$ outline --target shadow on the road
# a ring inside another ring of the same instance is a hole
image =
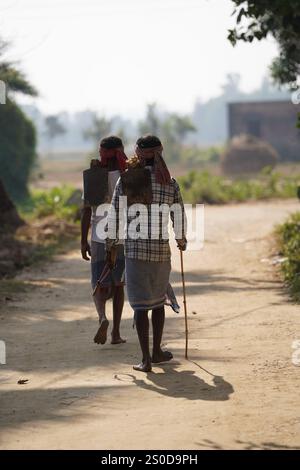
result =
[[[13,380],[28,378],[30,385],[34,385],[34,372],[60,374],[71,375],[98,366],[110,370],[112,374],[125,369],[135,363],[139,354],[139,349],[136,334],[132,332],[132,319],[123,319],[122,324],[122,334],[129,339],[126,344],[115,346],[107,344],[103,347],[94,345],[92,341],[97,327],[97,316],[92,303],[88,264],[84,265],[82,260],[78,258],[47,265],[41,273],[32,274],[32,282],[36,286],[30,295],[19,293],[1,309],[0,319],[3,325],[7,323],[5,331],[1,330],[1,339],[6,340],[7,352],[7,365],[2,368],[13,371]],[[95,394],[104,397],[112,392],[109,386],[69,387],[62,389],[53,389],[49,388],[26,388],[22,386],[17,390],[3,391],[1,395],[1,410],[6,410],[9,415],[7,423],[16,424],[26,421],[52,418],[73,420],[74,414],[65,415],[62,411],[75,402]],[[223,401],[228,400],[233,392],[233,387],[221,377],[214,377],[211,384],[196,375],[194,370],[178,370],[175,363],[163,365],[162,372],[157,372],[156,366],[146,380],[142,377],[134,377],[134,382],[138,387],[145,388],[161,395],[192,400]],[[245,279],[239,279],[209,272],[186,272],[186,279],[193,284],[187,287],[188,295],[225,290],[229,292],[255,290],[260,287]],[[173,350],[175,357],[182,357],[184,346],[183,330],[178,328],[178,321],[183,321],[183,316],[175,315],[167,319],[165,339],[180,340],[181,348]],[[201,360],[219,362],[233,359],[220,357],[220,351],[207,353],[201,350]],[[14,395],[17,399],[18,409],[12,410],[11,399]],[[33,404],[30,410],[24,408],[22,404],[25,397],[29,397],[24,402]],[[180,273],[173,274],[175,280],[181,281]],[[38,413],[34,409],[39,402],[42,411]],[[181,288],[176,286],[177,293],[181,295]],[[249,310],[235,315],[247,315]],[[199,320],[191,318],[191,323]],[[227,317],[219,321],[227,321]],[[86,314],[81,317],[80,312]],[[76,409],[74,413],[81,412]]]
[[[227,382],[220,376],[213,376],[212,380],[213,384],[211,385],[195,374],[195,371],[191,370],[177,370],[178,363],[169,363],[162,366],[163,372],[152,372],[147,374],[147,382],[141,377],[130,374],[135,385],[144,389],[149,390],[162,395],[175,398],[184,398],[190,400],[223,401],[229,400],[230,396],[234,391],[233,386]]]
[[[114,378],[126,376],[126,381],[119,379],[122,383],[116,381],[113,385],[103,384],[99,381],[99,385],[94,384],[83,386],[67,386],[60,388],[46,388],[37,388],[31,389],[22,387],[18,390],[10,390],[1,392],[1,408],[0,429],[4,431],[10,428],[17,428],[23,423],[51,420],[68,421],[76,421],[79,417],[88,415],[85,406],[89,406],[92,398],[98,419],[107,417],[107,410],[105,404],[108,397],[119,396],[122,390],[128,396],[133,396],[133,401],[138,398],[138,389],[142,388],[166,396],[176,398],[184,398],[188,400],[227,401],[234,390],[232,386],[221,377],[214,376],[212,386],[195,374],[194,370],[176,370],[178,363],[163,365],[163,372],[154,372],[147,374],[147,383],[144,379],[145,375],[141,373],[138,377],[132,374],[116,374]],[[15,403],[12,409],[11,403]]]
[[[92,301],[89,274],[89,265],[78,258],[72,258],[64,261],[52,262],[37,271],[32,270],[26,277],[30,287],[30,282],[34,286],[32,290],[25,293],[20,292],[12,294],[12,300],[1,306],[0,317],[1,324],[6,327],[1,330],[1,338],[6,342],[7,352],[7,365],[3,367],[21,374],[39,371],[46,373],[64,371],[78,371],[96,366],[110,368],[113,372],[121,365],[131,365],[136,363],[140,353],[136,333],[132,328],[132,318],[122,319],[121,332],[127,340],[126,344],[114,346],[109,344],[110,336],[105,346],[95,345],[92,341],[98,327],[97,315]],[[164,342],[179,340],[182,345],[182,349],[172,350],[178,358],[183,356],[184,340],[182,323],[183,315],[171,314],[167,319],[164,337]],[[207,353],[204,349],[201,353],[201,360],[222,361],[218,353]],[[198,318],[190,317],[191,331],[198,323]],[[108,310],[108,316],[110,320],[112,307],[109,301]],[[200,337],[199,331],[195,327],[194,332]],[[85,315],[79,315],[82,311]]]
[[[231,276],[226,275],[224,271],[208,270],[201,269],[199,270],[185,271],[185,278],[186,282],[194,283],[205,282],[211,282],[209,281],[218,282],[227,281],[241,283],[247,285],[256,285],[257,283],[274,284],[281,285],[280,281],[273,279],[259,279],[255,278],[249,279],[241,277]],[[181,282],[181,271],[172,270],[171,277],[173,282]]]
[[[259,307],[254,308],[249,310],[246,310],[237,314],[236,314],[229,316],[229,315],[222,319],[210,324],[209,327],[214,327],[219,326],[224,323],[232,320],[238,318],[240,318],[255,312],[261,310],[265,309],[271,306],[277,306],[282,304],[275,302],[271,302],[273,303],[268,303]]]
[[[253,450],[300,450],[300,446],[292,446],[281,444],[270,442],[255,443],[250,441],[246,441],[236,440],[235,442],[234,449]],[[205,439],[200,442],[196,442],[195,444],[202,448],[216,450],[226,450],[228,449],[215,442],[207,439]]]
[[[140,350],[136,333],[132,329],[132,319],[124,319],[122,325],[122,334],[127,340],[127,344],[112,345],[108,342],[104,345],[97,345],[93,343],[93,338],[98,326],[97,319],[89,318],[65,322],[58,319],[44,317],[37,319],[34,333],[27,337],[25,333],[29,323],[22,322],[14,327],[13,331],[1,336],[6,341],[7,355],[7,364],[1,366],[3,374],[7,370],[14,371],[16,378],[31,378],[31,374],[39,371],[44,374],[51,373],[60,373],[64,371],[73,373],[94,367],[104,368],[114,373],[121,367],[133,366],[140,358]],[[163,342],[165,346],[171,341],[179,342],[182,347],[172,347],[172,353],[176,359],[184,356],[184,331],[178,328],[178,316],[174,316],[167,318]],[[202,361],[225,362],[235,359],[235,356],[221,355],[216,351],[201,349],[189,348],[190,356]],[[0,379],[0,383],[5,383],[5,380]],[[180,320],[184,321],[181,315]],[[197,336],[201,336],[198,331]]]
[[[300,446],[290,446],[282,444],[279,444],[271,442],[263,442],[259,444],[256,444],[250,441],[243,441],[237,440],[236,443],[243,446],[243,449],[248,450],[256,450],[254,449],[261,450],[300,450]]]
[[[249,279],[242,277],[229,276],[220,272],[208,270],[203,270],[199,271],[185,271],[186,291],[187,295],[191,296],[217,292],[240,293],[244,292],[276,290],[282,291],[282,284],[280,281],[259,279]],[[177,271],[172,271],[171,278],[171,282],[175,284],[173,288],[176,295],[182,295],[181,277],[181,273]]]
[[[0,428],[4,431],[9,428],[18,426],[23,423],[27,423],[31,421],[48,420],[73,421],[82,415],[87,415],[80,406],[88,402],[89,399],[96,396],[98,401],[97,412],[97,416],[105,418],[107,415],[103,401],[105,397],[109,396],[116,391],[117,384],[111,385],[103,384],[98,386],[92,385],[74,387],[52,388],[40,388],[30,389],[22,387],[18,390],[3,391],[0,396],[1,405]],[[121,388],[126,388],[131,385],[123,384]],[[11,403],[14,403],[14,408],[12,409]]]

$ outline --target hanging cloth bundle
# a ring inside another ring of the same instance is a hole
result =
[[[142,167],[131,167],[124,172],[121,176],[122,187],[123,193],[127,198],[127,203],[128,207],[133,204],[138,203],[148,205],[152,203],[153,198],[152,194],[151,173],[149,169]]]

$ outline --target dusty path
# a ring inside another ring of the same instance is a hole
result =
[[[175,362],[154,369],[148,376],[133,372],[131,365],[138,359],[138,348],[130,308],[126,305],[122,332],[128,339],[127,345],[98,347],[92,341],[96,326],[96,317],[90,298],[89,265],[81,260],[75,251],[60,257],[42,269],[26,271],[21,276],[35,286],[28,292],[17,296],[2,309],[0,319],[0,338],[7,343],[7,366],[0,365],[1,448],[35,449],[40,448],[150,449],[225,448],[300,448],[300,368],[291,364],[292,341],[300,338],[300,307],[289,303],[267,259],[270,254],[269,235],[274,224],[284,219],[288,213],[299,208],[298,203],[289,201],[206,208],[206,244],[202,253],[189,252],[185,256],[190,324],[190,356],[194,363],[183,360],[183,317],[168,312],[165,343],[175,354]],[[181,295],[178,254],[174,250],[173,277],[177,294]],[[19,378],[30,379],[27,385],[16,385]],[[200,367],[216,375],[216,380]]]

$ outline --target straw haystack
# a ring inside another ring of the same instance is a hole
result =
[[[276,150],[268,143],[253,136],[244,134],[233,138],[228,145],[227,148],[221,157],[221,163],[222,169],[225,174],[243,174],[256,173],[267,167],[274,167],[279,159],[279,156]]]

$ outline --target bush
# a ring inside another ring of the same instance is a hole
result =
[[[34,127],[30,120],[26,117],[17,105],[12,100],[8,100],[5,105],[0,106],[0,126],[1,130],[0,137],[0,157],[1,179],[7,191],[14,201],[20,201],[28,196],[27,185],[31,170],[34,164],[36,155],[35,151],[36,141],[36,136]]]
[[[49,190],[44,190],[36,189],[32,190],[29,197],[24,203],[20,205],[20,210],[25,216],[35,218],[41,218],[49,216],[53,216],[67,220],[73,220],[77,218],[78,208],[79,210],[78,204],[69,203],[74,193],[74,188],[66,185],[61,187],[55,187]]]
[[[222,147],[209,147],[203,148],[195,146],[185,146],[182,150],[180,158],[182,162],[193,165],[198,164],[215,163],[219,162],[222,151]]]
[[[300,212],[297,212],[289,217],[285,223],[277,227],[276,232],[277,237],[281,254],[285,258],[281,265],[283,274],[288,285],[293,299],[299,302],[300,300]]]
[[[242,179],[233,180],[219,176],[213,175],[206,171],[201,172],[191,171],[185,176],[178,178],[178,181],[181,187],[183,197],[185,202],[194,203],[222,204],[232,202],[241,202],[249,200],[260,200],[274,198],[289,198],[296,197],[298,184],[300,177],[296,175],[292,177],[284,176],[278,173],[268,170],[264,170],[257,178],[248,180]]]
[[[264,167],[269,167],[273,168],[276,164],[279,158],[279,157],[275,149],[268,143],[249,135],[241,135],[232,139],[227,148],[221,157],[221,163],[222,169],[225,174],[247,174],[260,172]]]

